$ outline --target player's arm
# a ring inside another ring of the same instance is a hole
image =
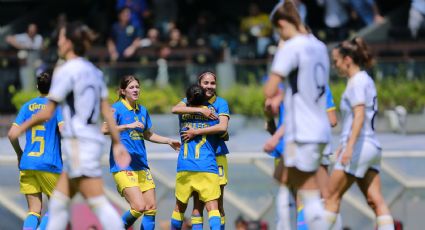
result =
[[[18,162],[20,161],[23,151],[19,143],[19,139],[10,135],[14,133],[15,131],[16,133],[18,128],[19,130],[19,126],[14,123],[11,127],[8,134],[9,139],[16,153],[18,158]]]
[[[50,100],[49,101],[46,106],[46,108],[37,113],[28,120],[26,121],[20,126],[15,129],[11,129],[8,134],[9,138],[16,139],[24,132],[28,129],[34,126],[42,123],[50,119],[53,115],[58,104],[54,101]]]
[[[139,128],[143,129],[144,127],[142,123],[137,121],[136,122],[129,124],[117,125],[116,127],[118,131],[119,132],[121,132],[130,129]],[[109,127],[107,123],[108,122],[104,122],[101,129],[104,135],[110,135],[109,128]]]
[[[336,110],[334,106],[333,108],[327,109],[327,113],[328,117],[331,127],[335,127],[337,124],[337,119]]]
[[[6,42],[10,44],[12,46],[17,49],[25,49],[28,48],[21,45],[21,44],[17,42],[16,37],[15,35],[10,35],[6,37]]]
[[[186,105],[186,103],[182,102],[180,102],[172,108],[172,113],[175,114],[201,114],[205,117],[213,120],[218,119],[217,115],[213,113],[210,109],[203,107],[191,107]]]
[[[227,131],[229,118],[228,116],[222,116],[219,116],[219,123],[215,125],[208,127],[204,128],[196,129],[189,128],[188,130],[180,132],[182,133],[183,140],[187,141],[188,140],[193,139],[195,136],[200,135],[206,135],[221,134],[226,132]]]
[[[282,77],[272,72],[269,77],[263,88],[264,96],[265,94],[266,99],[270,99],[274,97],[277,93],[279,89],[279,84],[281,81]]]
[[[265,144],[264,147],[263,146],[265,152],[269,153],[273,151],[276,147],[280,140],[284,135],[284,125],[281,125],[276,131],[269,139]]]
[[[364,122],[365,116],[365,106],[364,104],[360,104],[353,107],[353,114],[354,114],[350,137],[348,138],[347,145],[343,154],[342,158],[342,162],[344,165],[349,163],[351,160],[352,155],[355,143],[356,143],[361,130]]]
[[[150,141],[154,143],[165,144],[167,144],[171,146],[174,150],[179,151],[180,147],[180,141],[170,138],[162,136],[152,132],[150,129],[146,129],[143,134],[144,138],[145,139]]]

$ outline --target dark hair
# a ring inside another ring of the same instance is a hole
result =
[[[284,0],[286,1],[282,4],[283,3],[278,3],[275,8],[272,12],[272,14],[270,17],[271,21],[274,26],[278,26],[278,21],[281,20],[285,20],[289,22],[294,25],[299,31],[302,27],[302,21],[297,9],[295,5],[292,0]]]
[[[91,32],[89,28],[85,25],[80,22],[73,22],[65,25],[63,28],[65,28],[65,37],[71,41],[73,45],[73,50],[75,54],[79,56],[83,56],[88,49],[90,48],[93,38],[90,34]]]
[[[198,84],[200,84],[203,78],[207,75],[211,75],[215,78],[213,79],[216,80],[216,75],[211,71],[205,71],[201,72],[198,76]]]
[[[373,64],[373,58],[371,54],[367,45],[363,39],[359,37],[352,38],[354,39],[344,41],[338,45],[335,49],[337,49],[340,54],[344,57],[348,56],[352,58],[353,62],[361,67],[366,68],[370,68]]]
[[[203,105],[207,100],[206,96],[205,91],[202,87],[197,84],[192,84],[186,91],[186,95],[187,101],[189,106],[196,106]]]
[[[52,68],[48,68],[42,72],[37,76],[37,87],[40,93],[43,94],[48,94],[51,84],[53,72],[53,70]]]
[[[137,82],[140,86],[140,83],[138,79],[134,76],[132,75],[126,75],[122,77],[120,81],[118,93],[119,97],[118,100],[122,98],[125,98],[125,95],[121,94],[121,90],[125,90],[129,84],[133,81],[137,81]]]

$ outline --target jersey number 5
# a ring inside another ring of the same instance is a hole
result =
[[[31,152],[27,155],[29,156],[33,156],[38,157],[42,155],[44,153],[45,141],[43,136],[37,136],[37,131],[45,131],[45,127],[42,125],[36,125],[38,126],[34,126],[31,130],[31,144],[33,144],[33,145],[37,142],[39,142],[39,151],[37,152]]]

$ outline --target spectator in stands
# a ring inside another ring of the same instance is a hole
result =
[[[269,15],[263,12],[261,12],[257,4],[252,2],[249,6],[249,15],[243,18],[242,19],[240,27],[241,32],[248,34],[256,39],[256,47],[258,56],[264,56],[267,47],[271,42],[272,26],[269,19]]]
[[[344,4],[343,5],[342,0],[324,0],[325,8],[325,23],[327,27],[327,41],[342,41],[348,37],[348,30],[347,25],[349,21],[349,16]]]
[[[154,14],[155,22],[154,24],[156,28],[158,28],[161,33],[162,36],[167,37],[167,36],[171,29],[175,27],[175,23],[177,22],[178,9],[178,5],[176,0],[154,0],[153,3],[153,10]]]
[[[182,35],[179,29],[178,28],[174,28],[170,31],[169,35],[169,39],[168,44],[171,48],[175,48],[186,47],[188,42],[187,41]]]
[[[14,35],[10,35],[6,37],[6,42],[15,48],[19,50],[18,55],[18,59],[22,60],[20,68],[20,82],[23,90],[33,90],[35,83],[35,68],[38,68],[37,63],[41,65],[40,55],[40,51],[43,47],[43,39],[41,35],[37,33],[37,25],[33,23],[29,23],[26,33],[23,33]]]
[[[364,23],[366,26],[370,25],[374,23],[381,23],[385,20],[384,19],[380,14],[378,7],[375,1],[376,0],[350,0],[350,3],[352,7],[355,12],[360,18]]]
[[[133,25],[140,28],[143,35],[145,32],[147,27],[146,26],[146,22],[149,17],[150,17],[151,13],[148,7],[147,1],[145,0],[117,0],[116,9],[119,10],[125,7],[130,9],[131,14],[131,18],[130,20],[132,25]]]
[[[189,37],[190,43],[199,46],[203,46],[207,45],[209,41],[209,37],[211,33],[214,33],[212,26],[212,21],[211,16],[208,12],[204,11],[199,14],[195,23],[190,27],[188,35]]]
[[[146,38],[143,38],[140,43],[140,46],[143,47],[153,47],[155,48],[160,46],[161,44],[159,30],[155,28],[150,28],[147,33]]]
[[[56,46],[57,45],[57,41],[59,36],[59,32],[61,28],[65,26],[67,23],[67,17],[65,13],[60,13],[57,17],[52,24],[53,30],[50,36],[50,39],[49,44]]]
[[[135,52],[140,45],[141,38],[142,36],[140,27],[131,24],[130,20],[131,16],[131,12],[128,7],[124,7],[119,11],[118,16],[118,22],[114,23],[109,37],[107,43],[108,51],[110,55],[111,61],[121,61],[130,60],[134,56]]]
[[[411,32],[413,38],[416,38],[418,33],[419,29],[424,28],[425,28],[425,0],[412,0],[411,6],[410,8],[409,15],[408,26]]]

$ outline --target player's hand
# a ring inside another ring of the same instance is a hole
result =
[[[133,54],[134,54],[136,50],[133,46],[130,46],[126,48],[123,53],[123,56],[127,58],[133,56]]]
[[[263,150],[267,153],[271,153],[276,147],[279,142],[279,139],[273,136],[269,139],[268,139],[263,148]]]
[[[168,139],[167,144],[171,146],[175,151],[180,151],[181,144],[180,141],[173,139]]]
[[[210,119],[214,120],[218,119],[218,117],[214,112],[207,108],[201,108],[199,112],[205,117]]]
[[[118,143],[113,145],[113,153],[114,159],[118,166],[122,169],[123,169],[129,166],[131,159],[131,158],[125,147],[120,143]]]
[[[344,151],[343,150],[342,155],[341,162],[343,166],[348,165],[351,161],[352,157],[353,149],[349,147],[346,147]]]
[[[111,51],[110,58],[112,62],[116,62],[118,60],[119,56],[118,52],[117,51],[113,51],[112,53]]]
[[[196,135],[196,130],[192,128],[188,127],[188,129],[184,131],[181,131],[181,135],[184,142],[185,140],[185,142],[189,141],[194,138],[197,134]]]
[[[133,129],[138,128],[143,129],[144,127],[143,123],[142,123],[138,121],[137,121],[135,122],[134,122],[130,124],[127,125],[128,130],[129,129]]]
[[[21,135],[23,132],[23,130],[21,130],[21,127],[16,127],[18,128],[13,128],[9,130],[8,135],[9,139],[13,140],[14,139],[18,139]]]

